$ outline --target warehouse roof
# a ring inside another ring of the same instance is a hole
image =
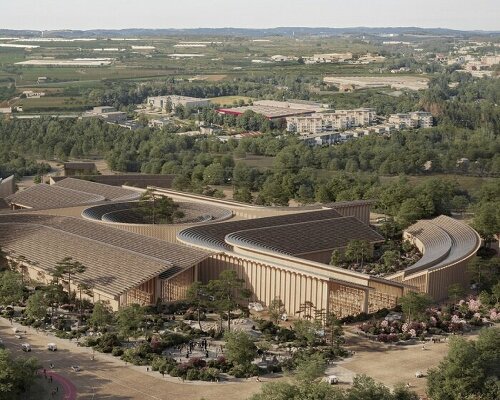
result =
[[[252,111],[258,114],[264,115],[266,117],[270,119],[281,118],[297,115],[309,115],[315,112],[307,109],[286,108],[280,107],[257,105],[253,106],[245,106],[230,108],[222,108],[217,110],[220,114],[239,115],[244,113],[247,111]]]
[[[281,225],[288,225],[296,223],[316,221],[341,217],[338,211],[331,209],[308,212],[245,220],[233,221],[193,227],[186,229],[178,233],[179,240],[192,244],[198,245],[220,251],[228,250],[232,250],[232,245],[228,244],[225,239],[227,235],[244,230],[271,227]]]
[[[170,276],[196,264],[209,256],[211,252],[193,248],[178,244],[174,244],[117,229],[108,226],[70,217],[62,217],[16,213],[0,214],[0,245],[6,252],[14,257],[23,256],[42,269],[49,273],[57,262],[68,256],[84,264],[88,269],[76,279],[91,283],[95,288],[113,296],[117,296],[160,274]]]
[[[226,236],[226,242],[235,246],[266,250],[294,256],[346,247],[351,240],[365,240],[371,243],[383,241],[383,237],[354,217],[339,217],[335,218],[286,224],[238,231]]]
[[[80,179],[67,178],[57,182],[53,186],[76,190],[101,196],[106,200],[114,201],[123,200],[132,200],[140,198],[140,193],[129,189],[125,189],[120,187],[103,184]]]
[[[41,183],[30,187],[24,190],[16,192],[6,198],[7,202],[13,204],[26,208],[61,208],[74,206],[94,203],[104,201],[105,197],[97,194],[80,191]]]

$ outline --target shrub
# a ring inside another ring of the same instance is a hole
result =
[[[97,343],[96,349],[104,353],[111,353],[114,347],[120,346],[122,344],[121,343],[116,334],[112,333],[104,333],[97,341],[98,345]]]
[[[116,346],[114,348],[113,346],[111,353],[114,356],[118,356],[116,357],[122,356],[124,352],[123,348]]]
[[[191,358],[188,363],[191,367],[200,369],[206,366],[206,361],[200,358],[196,357],[195,358]]]
[[[100,340],[96,337],[88,337],[82,342],[84,346],[89,347],[93,347],[98,345],[99,341]]]
[[[263,333],[266,334],[275,335],[278,331],[279,327],[272,322],[273,321],[265,320],[260,320],[257,325],[259,330]]]
[[[188,369],[186,376],[186,379],[189,380],[198,380],[200,375],[198,370],[194,368],[190,368],[192,369]]]
[[[199,379],[203,381],[215,381],[219,380],[220,375],[220,371],[218,369],[214,368],[203,368],[203,369],[199,371]]]
[[[176,346],[189,342],[189,337],[176,333],[167,333],[163,335],[162,335],[160,339],[161,341],[161,345],[164,349],[165,348]]]
[[[296,335],[294,331],[290,329],[286,328],[280,328],[277,334],[278,340],[280,342],[288,342],[296,340]]]
[[[241,365],[236,365],[230,369],[228,373],[231,375],[235,376],[237,378],[249,377],[259,375],[260,370],[258,366],[254,364],[251,364],[247,366]]]

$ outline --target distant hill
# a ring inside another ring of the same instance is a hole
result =
[[[74,38],[79,37],[144,37],[185,35],[190,36],[230,36],[253,37],[278,36],[335,36],[350,35],[354,36],[367,35],[401,35],[466,37],[477,36],[500,36],[500,31],[467,31],[438,28],[400,27],[362,27],[338,28],[320,27],[316,28],[306,27],[278,27],[263,29],[231,28],[201,28],[179,29],[122,29],[112,30],[106,29],[84,30],[62,30],[44,31],[44,37]],[[41,37],[41,31],[27,30],[14,30],[0,29],[0,36],[18,36]]]

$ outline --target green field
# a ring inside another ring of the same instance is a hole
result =
[[[220,106],[229,105],[234,105],[234,104],[239,102],[240,101],[247,103],[251,100],[251,98],[246,96],[220,96],[222,97],[212,98],[210,100],[211,103],[216,104]]]

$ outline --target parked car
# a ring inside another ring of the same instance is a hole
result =
[[[57,345],[54,343],[48,343],[47,345],[47,349],[50,351],[57,351]]]
[[[415,373],[415,377],[417,378],[421,378],[425,377],[425,374],[421,371],[416,371]]]
[[[31,345],[28,343],[23,343],[21,346],[23,351],[27,352],[31,352]]]
[[[22,336],[20,334],[16,334],[15,337],[18,339],[22,339]]]
[[[335,375],[331,375],[326,378],[328,384],[333,385],[338,384],[339,380],[337,376]]]
[[[81,371],[81,367],[77,365],[72,365],[71,368],[72,371],[77,372]]]

